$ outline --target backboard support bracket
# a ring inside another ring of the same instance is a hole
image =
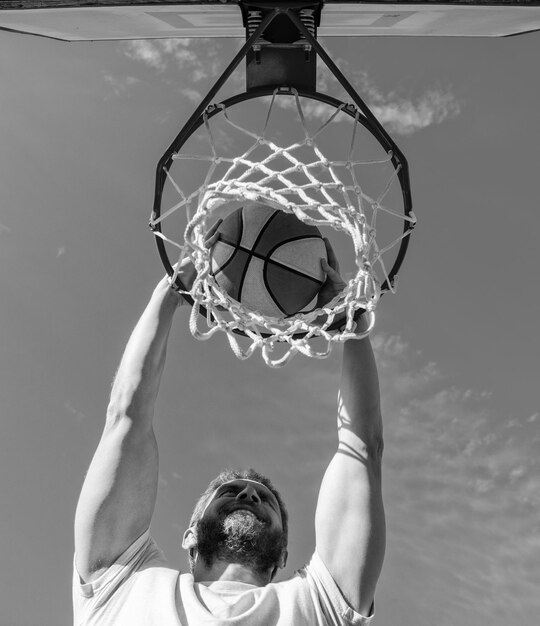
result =
[[[256,31],[265,18],[269,18],[269,22],[246,55],[246,87],[247,91],[264,87],[280,87],[284,85],[295,86],[307,92],[316,92],[316,69],[317,55],[313,50],[312,44],[294,22],[299,21],[315,40],[317,36],[317,28],[320,24],[320,20],[323,0],[281,2],[258,0],[240,0],[240,6],[247,39]],[[293,13],[297,20],[290,18]]]

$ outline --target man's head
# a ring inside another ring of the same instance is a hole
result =
[[[273,578],[279,567],[283,567],[285,562],[288,532],[288,515],[280,495],[269,479],[251,469],[246,470],[225,470],[210,483],[195,506],[190,523],[190,527],[184,536],[183,546],[189,550],[191,569],[193,573],[197,559],[202,559],[206,568],[210,568],[217,559],[227,562],[242,564],[261,574],[271,570]]]

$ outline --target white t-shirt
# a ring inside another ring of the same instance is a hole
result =
[[[190,572],[183,574],[167,565],[166,559],[147,531],[138,539],[98,578],[90,583],[82,584],[75,568],[73,584],[74,626],[278,626],[367,626],[372,618],[359,615],[349,606],[317,553],[313,555],[311,562],[287,581],[272,583],[262,587],[236,581],[195,582]]]

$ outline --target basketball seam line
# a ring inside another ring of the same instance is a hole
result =
[[[244,227],[244,206],[240,212],[240,231],[238,239],[238,244],[233,243],[221,234],[219,238],[222,242],[231,246],[235,250],[230,257],[217,271],[214,276],[223,270],[234,258],[239,250],[247,253],[248,258],[245,264],[239,284],[238,295],[238,301],[241,302],[242,292],[245,280],[251,261],[253,257],[263,261],[265,266],[269,263],[309,280],[320,286],[324,285],[324,282],[301,272],[291,267],[262,255],[254,251],[272,220],[281,212],[276,210],[272,214],[261,227],[258,235],[253,244],[253,249],[247,249],[240,245],[242,239]],[[315,235],[296,236],[283,241],[271,248],[267,255],[269,255],[284,244],[305,239],[323,239],[322,236]],[[263,281],[271,298],[274,303],[286,316],[291,316],[283,308],[275,296],[267,281],[266,272],[263,271]]]
[[[223,265],[219,267],[215,274],[221,272],[232,260],[238,251],[244,252],[249,256],[246,266],[248,266],[252,256],[268,264],[272,264],[301,276],[318,284],[322,285],[325,282],[302,272],[293,267],[280,262],[273,259],[269,259],[262,255],[242,246],[233,243],[220,236],[219,240],[235,249],[231,256]],[[316,238],[320,238],[311,236],[299,237],[288,240],[284,243],[305,239]],[[283,244],[280,244],[276,247],[279,247]]]
[[[323,239],[322,236],[312,235],[299,235],[283,241],[276,245],[267,252],[267,257],[269,257],[278,249],[285,244],[297,241],[308,239]],[[266,263],[272,263],[278,266],[286,268],[294,273],[297,273],[321,285],[325,282],[304,273],[292,267],[279,262],[273,259],[263,257]]]
[[[286,317],[291,317],[293,316],[298,312],[294,313],[287,313],[277,298],[268,282],[267,278],[266,273],[263,272],[263,281],[269,294],[271,298],[274,303]],[[303,274],[299,274],[306,278],[310,279],[312,278]],[[322,286],[323,283],[318,281],[314,281],[318,284]],[[314,309],[318,307],[316,305],[312,310],[316,310]],[[311,302],[315,297],[315,296],[309,301]],[[307,306],[308,303],[303,306]]]
[[[266,266],[269,264],[273,264],[279,267],[283,268],[292,273],[303,277],[315,283],[321,287],[324,282],[301,272],[293,268],[268,258],[264,258],[263,281],[271,298],[279,309],[288,317],[295,315],[296,313],[291,314],[284,310],[273,291],[267,279]],[[317,238],[322,239],[322,237],[308,235],[310,236],[297,236],[281,242],[269,250],[267,254],[269,256],[276,250],[286,243],[307,239]],[[310,302],[314,299],[312,298]]]
[[[265,222],[261,227],[257,236],[253,244],[252,249],[255,250],[272,220],[274,220],[281,211],[275,210],[268,218]],[[243,219],[244,208],[243,206],[241,213]],[[238,242],[241,243],[241,237]]]
[[[265,272],[263,270],[263,282],[271,299],[278,308],[285,316],[289,316],[289,315],[285,310],[273,292],[273,291],[268,283],[267,277]]]
[[[219,234],[218,241],[222,241],[226,243],[232,247],[234,251],[224,264],[220,266],[216,272],[212,272],[212,275],[215,276],[224,270],[234,259],[237,254],[238,250],[241,248],[233,244],[229,241],[220,233]],[[239,284],[238,297],[237,301],[241,302],[241,293],[245,277],[249,263],[247,263],[245,267]],[[239,242],[243,234],[243,226],[242,211],[240,214],[239,226],[240,232]]]
[[[244,267],[239,285],[238,292],[238,302],[242,302],[242,292],[245,280],[247,274],[248,268],[249,263],[246,263]],[[244,208],[243,206],[239,214],[240,218],[239,220],[240,224],[240,231],[239,236],[240,236],[239,240],[240,242],[243,236],[244,226]],[[235,257],[238,251],[238,247],[232,256]]]

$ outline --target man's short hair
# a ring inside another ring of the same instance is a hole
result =
[[[243,479],[251,480],[259,482],[265,486],[273,493],[277,500],[281,514],[283,531],[282,542],[282,549],[285,550],[288,542],[288,513],[280,494],[269,479],[251,468],[242,470],[228,469],[224,470],[215,478],[210,483],[204,492],[200,497],[193,511],[190,522],[190,527],[195,528],[202,515],[209,500],[215,491],[223,484],[234,480]]]

